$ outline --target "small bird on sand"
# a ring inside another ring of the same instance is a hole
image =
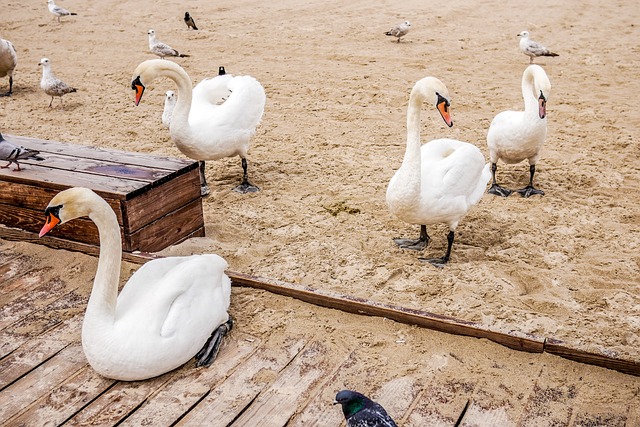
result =
[[[47,0],[49,12],[56,16],[59,23],[62,21],[60,19],[62,16],[77,15],[77,13],[74,13],[67,10],[61,7],[56,5],[53,0]]]
[[[175,49],[164,43],[157,40],[156,37],[155,32],[152,28],[148,31],[149,47],[150,51],[156,55],[163,59],[167,56],[180,57],[189,57],[190,55],[185,54],[181,54]]]
[[[13,73],[15,68],[17,64],[17,56],[16,51],[13,45],[10,41],[0,38],[0,77],[9,76],[9,91],[5,93],[0,93],[0,96],[11,96],[12,92],[13,80]]]
[[[343,390],[337,393],[335,400],[333,404],[341,404],[346,421],[347,427],[397,427],[396,423],[387,413],[383,407],[360,393],[348,390]]]
[[[223,66],[219,66],[219,70],[218,73],[219,77],[221,75],[225,75],[226,73],[225,67]]]
[[[188,27],[189,28],[191,28],[195,30],[199,30],[198,29],[196,25],[195,22],[191,16],[190,16],[189,12],[185,12],[184,21]]]
[[[520,50],[526,55],[530,57],[530,64],[532,64],[534,57],[546,56],[553,57],[559,56],[558,54],[551,52],[545,47],[529,38],[529,31],[522,31],[516,37],[520,37],[519,46]]]
[[[18,161],[26,159],[41,161],[45,159],[39,156],[38,155],[40,151],[28,149],[22,146],[18,146],[4,139],[0,133],[0,160],[6,161],[10,162],[4,166],[0,166],[0,168],[8,168],[14,162],[18,168],[14,171],[20,171],[22,170]]]
[[[173,111],[175,107],[176,101],[176,97],[174,91],[168,90],[165,95],[165,99],[164,108],[162,116],[162,123],[165,127],[169,128]]]
[[[385,35],[390,36],[397,37],[397,42],[399,43],[401,38],[407,34],[411,27],[411,25],[409,21],[404,21],[404,22],[396,25],[386,32]]]
[[[38,65],[43,67],[43,72],[40,84],[41,87],[47,95],[51,96],[51,101],[48,107],[52,107],[52,103],[55,96],[60,97],[61,103],[62,106],[62,96],[69,93],[76,92],[77,89],[69,86],[64,82],[56,78],[51,68],[50,60],[47,58],[42,58]]]

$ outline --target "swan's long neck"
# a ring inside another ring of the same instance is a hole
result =
[[[525,113],[526,116],[531,116],[538,117],[538,98],[540,94],[535,92],[535,75],[530,68],[527,68],[524,73],[522,79],[522,94],[524,99]]]
[[[96,225],[99,231],[100,247],[99,260],[93,287],[86,311],[85,322],[97,322],[101,324],[113,324],[115,317],[116,305],[121,264],[122,246],[120,230],[115,213],[105,201],[101,199],[96,201],[96,208],[88,215]]]
[[[404,193],[419,193],[421,185],[421,147],[420,124],[420,118],[421,108],[425,98],[421,90],[415,87],[410,96],[407,114],[407,142],[406,149],[402,165],[399,171],[402,175],[402,182],[405,184]]]
[[[188,120],[192,102],[192,83],[188,75],[182,68],[167,60],[156,60],[154,68],[155,73],[154,78],[161,77],[165,77],[174,81],[177,86],[177,100],[172,115],[170,127],[170,132],[173,139],[180,139],[190,134],[191,130]]]

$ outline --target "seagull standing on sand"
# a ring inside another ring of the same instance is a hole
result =
[[[0,96],[11,96],[12,92],[13,80],[13,73],[15,68],[17,64],[17,55],[15,49],[13,45],[10,41],[0,38],[0,77],[9,77],[9,91],[5,93],[0,94]]]
[[[181,54],[175,49],[164,43],[157,40],[156,38],[155,31],[151,28],[148,32],[149,44],[149,48],[151,52],[163,59],[167,56],[182,57],[186,57],[191,56],[186,54]]]
[[[45,159],[38,156],[39,151],[28,149],[22,146],[18,146],[4,139],[0,133],[0,160],[6,161],[10,162],[4,166],[0,166],[0,168],[8,168],[12,163],[16,163],[17,169],[14,171],[21,171],[20,165],[18,160],[27,159],[41,161]]]
[[[360,393],[348,390],[343,390],[337,393],[333,404],[341,404],[346,421],[347,427],[397,427],[396,423],[387,413],[383,407]]]
[[[404,22],[394,26],[390,30],[385,33],[385,35],[390,36],[397,37],[397,42],[399,43],[401,38],[407,34],[411,27],[411,25],[409,21],[404,21]]]
[[[532,64],[534,57],[547,56],[554,57],[559,55],[555,53],[551,52],[545,47],[529,38],[529,31],[523,31],[516,36],[520,37],[519,46],[520,50],[526,55],[530,57],[530,64]]]
[[[51,69],[50,59],[46,58],[42,58],[39,65],[43,67],[43,72],[40,84],[41,87],[47,95],[51,96],[51,101],[48,107],[52,107],[52,103],[55,96],[60,97],[61,103],[62,106],[62,96],[68,93],[76,92],[78,90],[69,86],[65,83],[57,78],[55,76]]]
[[[196,25],[195,22],[191,16],[190,16],[189,12],[185,12],[184,21],[188,27],[189,28],[191,28],[195,30],[199,30],[198,29]]]
[[[53,0],[47,0],[49,12],[56,16],[59,23],[62,21],[60,19],[62,16],[77,15],[77,13],[74,13],[67,10],[61,7],[56,5]]]

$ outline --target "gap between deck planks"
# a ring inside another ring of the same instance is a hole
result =
[[[574,361],[606,368],[640,377],[640,361],[618,358],[608,354],[604,349],[600,354],[586,351],[573,347],[568,343],[552,338],[538,337],[515,331],[509,334],[492,330],[485,325],[427,312],[377,302],[271,279],[262,278],[231,271],[226,271],[234,285],[254,288],[293,298],[319,306],[336,309],[350,313],[384,317],[402,323],[414,325],[452,334],[488,339],[515,350],[538,353],[547,352]],[[96,256],[100,253],[97,246],[65,241],[51,237],[38,238],[37,234],[0,225],[0,239],[15,240],[47,245],[51,247],[77,251]],[[161,256],[145,253],[125,253],[123,259],[130,262],[141,264]]]

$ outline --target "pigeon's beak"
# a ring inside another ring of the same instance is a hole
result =
[[[132,81],[131,85],[132,89],[136,91],[135,101],[135,105],[138,106],[144,92],[145,88],[145,86],[141,83],[140,76],[138,76]]]
[[[333,405],[335,405],[339,403],[337,400],[334,400],[333,403]]]
[[[45,235],[46,234],[58,224],[60,223],[60,219],[51,212],[50,211],[47,215],[47,219],[39,234],[39,238]]]

